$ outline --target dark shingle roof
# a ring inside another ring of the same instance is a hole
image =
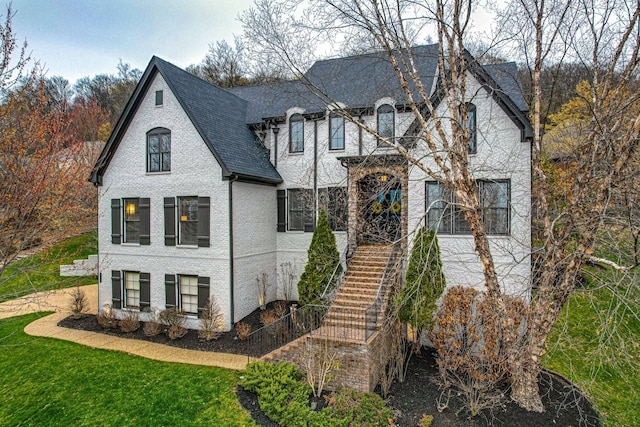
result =
[[[225,175],[237,175],[260,178],[280,183],[282,179],[269,160],[267,151],[260,145],[252,131],[246,126],[247,102],[227,91],[209,83],[165,61],[154,57],[159,70],[197,129],[225,171]]]
[[[382,51],[363,55],[317,61],[304,75],[301,80],[262,85],[232,88],[230,92],[248,101],[246,122],[250,124],[261,123],[265,118],[282,117],[290,107],[301,107],[308,113],[323,112],[329,100],[342,103],[348,108],[359,108],[372,107],[379,98],[386,97],[394,98],[398,104],[406,103],[406,98],[387,54]],[[522,94],[515,62],[484,66],[487,72],[498,85],[500,90],[509,97],[521,111],[527,111],[527,106]],[[434,44],[414,47],[413,52],[415,64],[424,86],[429,96],[437,77],[437,64],[438,46]],[[412,87],[414,100],[419,103],[422,99],[416,89]]]
[[[270,183],[282,183],[282,178],[270,162],[267,151],[258,141],[246,124],[248,102],[187,72],[155,56],[151,60],[117,124],[98,161],[94,172],[91,177],[92,182],[101,185],[103,175],[124,133],[157,72],[161,74],[195,127],[222,168],[224,178],[236,176],[242,179]]]
[[[509,62],[482,66],[494,80],[502,91],[508,96],[521,111],[529,111],[523,95],[518,74],[517,66],[515,62]]]

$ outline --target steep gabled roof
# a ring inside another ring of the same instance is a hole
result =
[[[101,185],[102,177],[108,165],[156,74],[160,73],[196,129],[222,168],[224,180],[235,176],[239,179],[274,184],[283,181],[269,160],[268,153],[258,141],[253,133],[246,125],[247,107],[246,101],[183,70],[155,56],[151,60],[99,158],[91,178],[94,184]]]

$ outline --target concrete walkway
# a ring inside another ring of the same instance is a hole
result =
[[[116,337],[100,333],[58,327],[57,323],[69,315],[68,308],[73,288],[66,289],[40,292],[5,302],[0,304],[0,319],[37,312],[48,311],[55,311],[56,313],[41,318],[31,323],[25,327],[25,331],[28,335],[54,338],[69,341],[96,348],[119,351],[159,361],[218,367],[237,370],[245,369],[248,357],[240,355],[182,349],[165,345],[132,339]],[[97,285],[81,286],[90,302],[90,313],[97,314]]]

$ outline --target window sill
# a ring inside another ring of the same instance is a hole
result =
[[[199,248],[196,243],[196,245],[191,245],[180,244],[176,245],[176,248],[187,249],[197,249]]]
[[[165,171],[153,172],[149,172],[147,171],[145,175],[149,176],[162,175],[170,175],[171,173],[171,171]]]
[[[291,156],[300,156],[304,155],[304,151],[299,151],[297,152],[289,152],[288,154]]]
[[[124,242],[120,245],[123,246],[133,247],[137,247],[141,246],[139,242]]]
[[[341,153],[346,151],[345,148],[334,149],[330,148],[329,147],[329,152],[334,153]]]

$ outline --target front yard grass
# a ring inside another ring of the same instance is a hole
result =
[[[622,279],[609,271],[586,270],[589,287],[606,280],[608,284],[618,283],[615,294],[605,287],[587,292],[578,291],[572,296],[548,341],[549,352],[543,361],[544,365],[568,377],[590,395],[596,407],[607,419],[606,426],[637,426],[640,419],[640,340],[640,324],[637,303],[640,299],[638,294],[637,283],[629,283],[630,278]],[[623,294],[626,300],[635,301],[632,305],[619,304]]]
[[[183,426],[255,426],[253,422],[237,401],[234,389],[238,381],[238,373],[220,368],[194,366],[154,361],[118,352],[94,349],[63,341],[29,336],[23,332],[24,327],[42,313],[0,320],[0,393],[2,400],[0,407],[0,425],[7,426],[27,425],[48,426],[148,425]]]
[[[96,277],[60,277],[58,267],[62,264],[72,264],[75,259],[86,259],[88,255],[97,254],[97,238],[95,232],[90,232],[66,240],[46,249],[42,250],[31,256],[10,264],[5,270],[0,278],[0,302],[38,291],[64,288],[78,285],[79,286],[96,283]]]

